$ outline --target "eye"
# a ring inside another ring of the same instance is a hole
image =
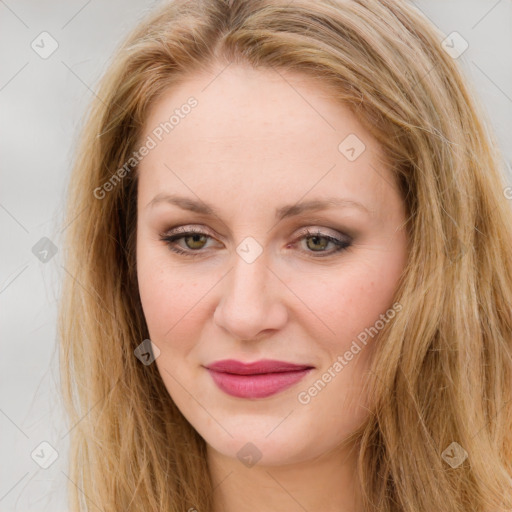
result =
[[[193,257],[201,255],[200,250],[204,248],[207,242],[211,238],[208,234],[193,228],[187,229],[179,228],[173,231],[178,233],[176,234],[167,234],[159,238],[163,241],[166,242],[170,250],[176,253]],[[179,246],[177,242],[183,239],[185,244],[185,248]]]
[[[202,250],[206,245],[211,236],[204,232],[193,228],[185,229],[182,227],[170,232],[161,236],[160,239],[165,242],[171,251],[186,256],[196,257],[205,254]],[[295,239],[294,243],[304,241],[307,249],[300,249],[315,257],[325,257],[346,250],[351,244],[351,240],[346,240],[325,234],[319,230],[313,231],[306,229],[301,232],[299,237]],[[330,243],[334,248],[329,251],[326,250]],[[185,247],[179,245],[178,241],[183,241]]]
[[[306,252],[318,253],[313,257],[325,257],[346,250],[351,245],[351,241],[349,239],[345,240],[323,233],[319,230],[313,231],[306,229],[301,232],[301,236],[296,240],[301,241],[304,241],[307,248]],[[335,247],[329,251],[325,250],[330,243]]]

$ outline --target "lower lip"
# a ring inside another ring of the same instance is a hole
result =
[[[311,370],[311,368],[303,370],[252,375],[241,375],[215,371],[208,368],[208,370],[214,381],[221,390],[230,395],[241,398],[264,398],[280,392],[290,387],[306,376]]]

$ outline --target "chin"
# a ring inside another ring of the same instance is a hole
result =
[[[284,439],[280,437],[273,439],[265,438],[265,434],[258,437],[249,437],[246,435],[241,435],[227,441],[222,442],[218,439],[205,440],[210,449],[212,449],[225,457],[239,460],[243,466],[250,468],[255,465],[273,467],[304,462],[317,456],[312,447],[308,450],[299,440],[288,438],[285,445]]]

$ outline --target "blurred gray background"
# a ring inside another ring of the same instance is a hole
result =
[[[0,69],[0,147],[1,155],[0,222],[3,244],[0,272],[0,317],[2,331],[0,365],[0,511],[67,511],[65,490],[68,480],[66,464],[68,432],[74,425],[68,425],[58,403],[58,354],[56,350],[56,313],[63,271],[58,244],[63,232],[63,208],[71,161],[85,109],[106,66],[107,60],[126,33],[158,2],[153,0],[91,0],[51,1],[47,2],[0,0],[0,43],[2,62]],[[512,163],[512,0],[419,0],[414,2],[446,36],[458,31],[463,40],[456,35],[448,39],[451,52],[462,51],[465,39],[470,47],[458,58],[489,116],[507,161]],[[506,185],[512,185],[512,166],[505,175]]]

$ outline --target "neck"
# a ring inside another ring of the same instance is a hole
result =
[[[208,446],[208,463],[214,487],[213,512],[283,512],[299,512],[321,510],[325,512],[362,512],[362,506],[356,464],[357,452],[356,447],[337,449],[314,459],[286,465],[261,466],[257,464],[251,467],[244,466],[238,459],[226,456]]]

